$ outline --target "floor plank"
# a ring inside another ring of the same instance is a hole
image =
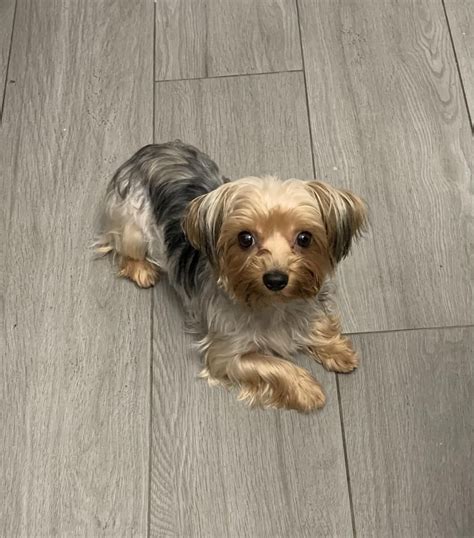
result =
[[[456,55],[467,103],[470,113],[471,124],[474,130],[474,6],[471,0],[444,0],[445,7]]]
[[[474,330],[470,328],[414,331],[358,335],[354,339],[363,357],[362,365],[355,375],[340,378],[340,389],[357,536],[368,537],[466,537],[474,535],[473,503],[472,452],[473,407],[472,402],[472,366]]]
[[[0,321],[0,499],[9,500],[0,503],[0,536],[145,536],[147,520],[149,434],[150,304],[152,296],[114,278],[108,261],[92,262],[90,246],[95,232],[96,211],[111,173],[132,150],[152,140],[153,5],[145,0],[131,4],[126,0],[118,0],[110,10],[105,2],[29,1],[19,1],[9,75],[17,82],[8,86],[1,132],[0,221]]]
[[[291,0],[220,0],[156,0],[156,80],[200,78],[239,74],[248,74],[302,69],[301,56],[295,1]]]
[[[409,2],[363,0],[359,2],[301,0],[299,3],[315,162],[317,176],[360,193],[368,200],[371,212],[371,228],[368,238],[362,242],[340,272],[341,298],[346,314],[346,328],[352,332],[470,324],[472,317],[467,232],[468,221],[472,216],[473,199],[470,190],[473,156],[472,139],[442,4],[435,2],[418,2],[415,7]]]
[[[205,80],[163,82],[156,84],[156,134],[158,142],[178,138],[197,146],[210,154],[228,177],[235,178],[247,175],[276,174],[282,177],[312,178],[311,150],[306,109],[303,73],[282,73],[267,75],[247,76]]]
[[[335,378],[307,360],[303,363],[322,381],[328,395],[328,404],[322,412],[307,416],[294,413],[250,410],[236,400],[235,394],[217,388],[211,389],[198,376],[200,362],[183,327],[183,313],[173,294],[166,285],[160,284],[155,293],[152,431],[151,536],[186,536],[229,537],[268,536],[282,537],[351,536],[351,526]],[[222,171],[234,177],[250,172],[261,173],[272,170],[281,174],[309,177],[312,170],[308,126],[305,110],[304,82],[300,73],[294,73],[199,81],[158,83],[156,91],[156,133],[159,140],[181,137],[206,149],[222,166]]]
[[[5,85],[9,83],[6,78],[7,76],[8,61],[10,53],[10,48],[13,26],[16,0],[2,0],[0,3],[0,121],[2,116]]]

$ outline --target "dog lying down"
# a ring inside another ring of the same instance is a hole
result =
[[[293,409],[305,412],[324,406],[325,396],[320,385],[309,372],[287,360],[298,352],[306,352],[332,372],[349,372],[358,366],[358,359],[348,338],[343,336],[333,297],[332,275],[337,265],[349,252],[352,242],[363,230],[366,222],[366,205],[356,195],[321,182],[295,179],[281,180],[273,176],[245,177],[232,182],[222,177],[217,166],[208,156],[192,146],[175,141],[143,147],[117,170],[108,187],[105,204],[103,229],[95,248],[100,254],[114,253],[119,266],[119,275],[128,278],[143,288],[154,286],[164,272],[183,301],[192,327],[200,335],[199,348],[206,363],[202,374],[211,384],[236,385],[240,391],[239,398],[252,405]]]

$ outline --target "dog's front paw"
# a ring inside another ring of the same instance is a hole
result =
[[[256,383],[240,382],[240,389],[239,400],[245,401],[252,406],[257,406],[265,408],[284,409],[294,410],[306,413],[316,409],[322,408],[325,404],[326,397],[319,383],[304,369],[291,365],[292,369],[288,371],[288,375],[283,375],[279,378],[277,374],[266,380],[258,379]]]
[[[294,409],[303,412],[309,412],[315,409],[319,409],[325,406],[326,397],[320,385],[310,375],[298,381],[298,387],[288,400],[287,408]]]
[[[351,349],[347,349],[343,351],[330,357],[326,357],[321,361],[323,365],[327,370],[339,373],[348,373],[352,371],[358,367],[359,360],[356,352]]]

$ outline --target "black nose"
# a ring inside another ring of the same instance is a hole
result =
[[[287,286],[288,280],[288,275],[284,273],[277,271],[273,271],[271,272],[265,273],[263,277],[263,281],[265,285],[269,290],[273,291],[277,291],[281,290]]]

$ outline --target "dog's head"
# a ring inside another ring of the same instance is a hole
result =
[[[326,276],[333,271],[338,262],[348,254],[352,241],[362,230],[366,221],[366,208],[362,199],[347,191],[342,191],[320,182],[291,179],[283,181],[273,177],[256,178],[250,177],[222,185],[217,189],[192,201],[188,207],[183,226],[187,238],[196,249],[205,252],[217,273],[219,282],[232,297],[251,306],[311,297],[317,294]]]

